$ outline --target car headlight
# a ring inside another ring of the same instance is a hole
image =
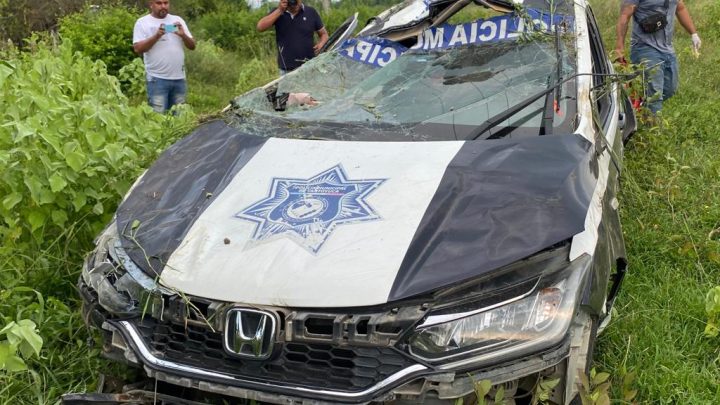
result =
[[[119,238],[116,224],[112,222],[97,239],[95,251],[88,256],[83,267],[81,275],[84,282],[88,287],[96,292],[99,305],[112,314],[119,316],[139,316],[143,311],[152,310],[161,295],[158,285],[131,262],[119,245]]]
[[[508,299],[499,304],[472,309],[472,304],[446,309],[439,313],[430,312],[408,341],[412,354],[427,361],[434,362],[451,360],[463,355],[481,356],[479,360],[524,353],[559,343],[567,332],[573,318],[582,283],[590,263],[590,257],[586,255],[579,258],[558,271],[551,269],[549,274],[543,274],[528,293]]]

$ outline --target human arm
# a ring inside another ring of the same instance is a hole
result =
[[[141,55],[146,52],[150,50],[155,44],[165,33],[165,27],[161,24],[155,34],[149,37],[134,43],[133,44],[133,49],[135,53]]]
[[[194,50],[196,47],[196,42],[192,36],[188,34],[185,30],[185,25],[178,21],[174,25],[177,27],[177,31],[174,32],[174,34],[179,36],[182,40],[184,45],[190,50]]]
[[[277,8],[270,13],[263,17],[259,20],[256,26],[257,31],[261,32],[265,31],[274,25],[275,21],[286,11],[288,4],[287,0],[281,0],[279,3]]]
[[[632,17],[637,7],[636,5],[623,2],[620,13],[616,26],[616,43],[614,51],[614,58],[624,58],[625,50],[625,41],[629,24]]]
[[[329,38],[328,32],[327,31],[325,27],[322,27],[317,33],[319,37],[319,41],[313,46],[313,48],[315,55],[319,54],[319,53],[322,48],[327,42]]]
[[[699,55],[699,50],[702,43],[698,34],[695,26],[687,8],[685,5],[683,0],[680,0],[677,7],[676,15],[680,23],[684,28],[691,36],[693,46],[693,50],[696,57],[700,56]]]
[[[690,35],[695,34],[697,31],[692,19],[686,6],[685,7],[684,1],[680,0],[677,7],[676,15],[680,23],[684,28]]]

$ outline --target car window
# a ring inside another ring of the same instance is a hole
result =
[[[309,129],[327,126],[355,131],[360,127],[371,127],[379,132],[377,140],[384,140],[385,129],[419,140],[445,140],[464,139],[475,128],[490,118],[573,74],[576,70],[572,40],[557,41],[552,33],[505,37],[496,28],[508,21],[495,19],[476,22],[466,30],[486,29],[488,40],[468,43],[458,39],[454,46],[434,46],[443,41],[429,35],[408,47],[381,39],[356,39],[347,46],[322,55],[310,61],[269,89],[253,91],[237,99],[234,104],[246,112],[238,123],[250,130],[257,127],[255,120]],[[547,103],[545,99],[539,99],[492,131],[510,134],[539,134]],[[555,132],[571,132],[575,108],[575,99],[571,82],[563,88],[555,109],[557,113],[552,126],[563,129]],[[289,94],[308,93],[316,101],[312,105],[284,103]],[[444,32],[460,33],[462,25],[447,25]],[[304,136],[294,131],[284,131],[285,135]],[[355,139],[350,133],[337,139]]]

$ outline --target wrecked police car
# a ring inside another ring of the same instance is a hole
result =
[[[323,53],[292,73],[235,99],[221,120],[207,123],[168,149],[134,185],[87,259],[79,282],[87,322],[103,331],[106,355],[140,366],[155,383],[133,393],[173,403],[250,399],[271,403],[450,403],[475,401],[474,385],[483,379],[504,392],[505,403],[529,403],[539,382],[559,381],[548,393],[551,403],[568,404],[578,396],[578,376],[588,370],[596,335],[605,326],[627,267],[616,198],[624,141],[634,129],[634,117],[608,63],[592,12],[585,1],[416,0],[400,4],[373,18],[353,37],[356,20],[350,18]]]

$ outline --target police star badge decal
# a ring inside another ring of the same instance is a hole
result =
[[[342,166],[339,164],[308,179],[282,178],[273,178],[269,195],[237,213],[235,217],[257,223],[252,239],[256,241],[263,241],[275,237],[287,236],[316,255],[337,225],[377,220],[381,218],[364,199],[387,179],[350,180]]]

